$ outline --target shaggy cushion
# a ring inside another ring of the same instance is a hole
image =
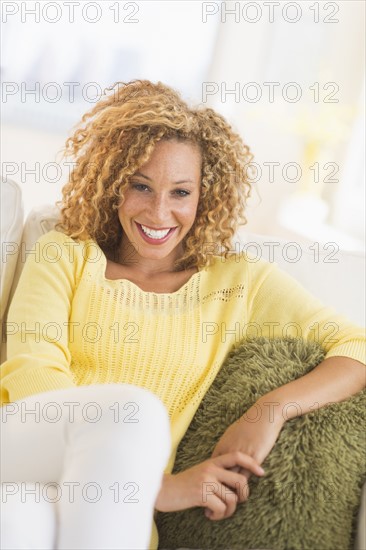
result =
[[[365,478],[365,420],[366,390],[342,402],[330,404],[322,408],[286,422],[274,447],[263,464],[266,474],[263,478],[252,476],[249,482],[250,496],[247,502],[238,504],[234,515],[222,521],[211,521],[204,516],[204,508],[198,507],[175,513],[158,513],[156,521],[159,533],[159,548],[223,549],[238,550],[261,548],[275,550],[345,550],[353,548],[362,484]],[[209,458],[217,442],[227,427],[240,417],[263,395],[274,389],[306,374],[324,359],[324,352],[318,343],[291,338],[277,339],[255,338],[243,343],[230,353],[220,371],[200,405],[191,424],[179,446],[173,472],[177,473]]]

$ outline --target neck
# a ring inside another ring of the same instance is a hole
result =
[[[167,256],[161,259],[147,258],[140,256],[130,241],[124,242],[122,238],[119,246],[112,255],[112,260],[133,270],[142,274],[147,277],[160,274],[173,273],[178,271],[174,265],[175,261],[179,258],[177,249],[175,249]],[[180,246],[179,254],[182,255],[183,251]]]

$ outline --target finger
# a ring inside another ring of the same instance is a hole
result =
[[[259,476],[264,475],[264,471],[255,459],[239,451],[233,451],[232,453],[228,453],[220,456],[215,459],[216,464],[225,468],[232,468],[236,466],[242,467]]]
[[[249,483],[248,485],[249,480],[252,475],[252,474],[249,470],[241,467],[238,473],[244,477],[246,481],[246,485],[245,492],[242,494],[238,495],[239,497],[239,501],[240,503],[244,502],[248,499],[249,495]]]
[[[248,482],[252,474],[249,470],[238,466],[231,468],[227,471],[232,471],[238,473],[243,476],[244,479],[239,482],[240,486],[236,492],[238,495],[238,502],[242,503],[246,501],[249,497],[249,487]]]
[[[229,517],[234,514],[237,505],[238,499],[237,494],[228,487],[220,483],[218,488],[215,494],[210,495],[207,501],[207,506],[205,510],[205,514],[207,518],[213,521],[218,521]]]
[[[247,480],[248,481],[252,475],[252,471],[251,473],[250,470],[249,470],[245,468],[239,468],[238,474],[239,473],[244,476]]]
[[[238,498],[238,502],[243,502],[247,500],[249,496],[249,488],[248,481],[244,475],[234,472],[230,470],[222,469],[218,476],[219,481],[226,486],[231,490],[235,492]]]

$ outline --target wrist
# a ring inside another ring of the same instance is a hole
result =
[[[271,392],[266,394],[259,398],[253,406],[249,408],[245,414],[248,415],[248,419],[253,422],[260,421],[266,422],[282,427],[287,419],[283,414],[283,408],[282,404],[280,400],[276,395],[277,394]]]

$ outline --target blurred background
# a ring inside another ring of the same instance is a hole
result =
[[[2,175],[16,181],[22,187],[25,215],[35,206],[59,200],[71,167],[60,160],[64,143],[83,114],[94,106],[106,88],[117,82],[141,78],[164,82],[179,90],[188,102],[212,107],[224,115],[253,151],[254,160],[248,172],[254,185],[247,213],[248,224],[240,230],[296,240],[301,243],[318,242],[324,247],[331,242],[346,250],[361,251],[365,248],[364,125],[365,74],[365,5],[364,1],[312,2],[245,2],[153,1],[2,2],[1,108],[2,112]]]

